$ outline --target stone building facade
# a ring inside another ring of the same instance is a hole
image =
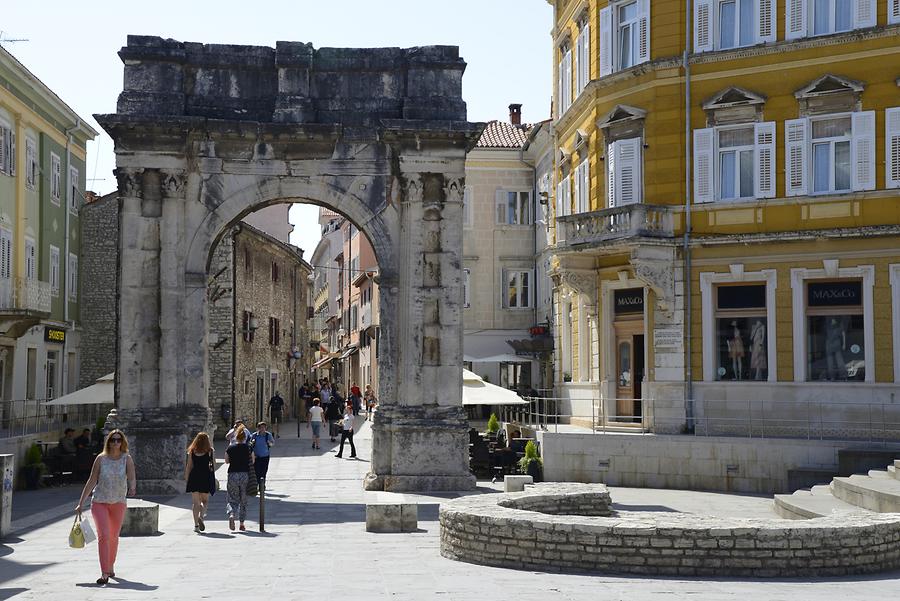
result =
[[[286,402],[286,418],[297,411],[297,391],[309,371],[312,353],[304,343],[307,339],[307,281],[312,269],[302,257],[303,251],[244,223],[239,223],[222,237],[213,253],[208,291],[209,359],[210,386],[209,405],[223,426],[227,420],[240,418],[249,424],[268,417],[268,402],[277,390]]]

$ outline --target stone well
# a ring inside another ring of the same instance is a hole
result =
[[[609,493],[604,485],[550,483],[527,488],[526,492],[462,497],[441,505],[441,555],[452,559],[499,567],[548,571],[580,571],[658,575],[763,577],[833,576],[880,572],[900,568],[900,514],[877,514],[829,517],[799,521],[772,519],[728,518],[655,512],[609,512]]]

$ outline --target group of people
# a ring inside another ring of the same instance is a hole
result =
[[[352,401],[345,401],[342,414],[340,401],[332,397],[327,406],[323,409],[321,399],[317,397],[313,399],[313,405],[309,410],[307,427],[312,430],[312,449],[320,449],[320,439],[322,427],[327,420],[329,427],[330,442],[335,442],[337,433],[341,434],[340,447],[336,457],[342,458],[345,442],[349,441],[351,454],[350,458],[357,458],[356,448],[353,441],[354,423],[355,418]]]
[[[321,407],[326,408],[336,399],[339,408],[343,407],[345,399],[351,403],[354,416],[359,416],[361,412],[365,411],[367,420],[371,417],[377,404],[377,399],[373,387],[368,383],[363,392],[357,383],[352,383],[346,396],[342,396],[337,385],[333,383],[326,377],[318,380],[315,384],[311,384],[307,381],[299,388],[299,394],[306,402],[308,407],[312,407],[312,401],[318,397]]]

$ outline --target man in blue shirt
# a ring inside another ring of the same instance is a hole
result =
[[[257,425],[257,431],[250,437],[249,446],[254,455],[254,467],[256,474],[258,480],[265,480],[268,469],[270,457],[270,449],[274,443],[274,438],[271,433],[267,432],[267,426],[266,422],[259,422]]]

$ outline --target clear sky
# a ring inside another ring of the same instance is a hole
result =
[[[538,121],[549,117],[551,94],[551,46],[552,7],[544,0],[263,0],[255,2],[228,0],[157,0],[141,3],[118,0],[46,0],[37,5],[28,0],[3,1],[2,38],[26,38],[30,41],[3,45],[98,131],[102,131],[91,115],[115,112],[117,95],[121,91],[123,67],[116,53],[126,43],[127,34],[155,35],[193,42],[264,45],[273,47],[278,40],[310,42],[316,47],[406,47],[435,44],[457,45],[468,64],[462,86],[471,122],[508,118],[508,103],[523,103],[523,121]],[[105,132],[88,147],[88,189],[102,194],[115,190],[113,146]],[[311,253],[319,236],[315,207],[296,205],[290,215],[296,226],[292,241]]]

